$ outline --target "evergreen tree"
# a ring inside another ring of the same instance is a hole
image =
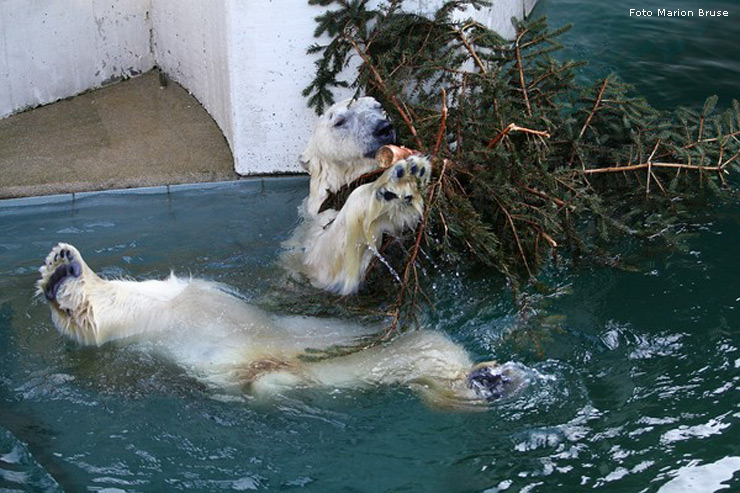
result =
[[[388,0],[371,9],[368,0],[309,0],[310,4],[328,7],[317,19],[316,36],[328,35],[329,43],[310,46],[309,53],[318,54],[315,77],[303,93],[318,114],[334,101],[332,89],[349,87],[380,100],[396,123],[401,144],[433,155],[434,176],[427,197],[425,214],[417,230],[403,244],[393,243],[386,256],[394,257],[403,282],[393,302],[395,322],[408,322],[422,300],[424,262],[477,262],[499,269],[516,287],[524,280],[532,279],[551,255],[558,251],[583,252],[620,232],[632,234],[659,229],[674,220],[686,198],[700,196],[706,191],[722,195],[729,170],[740,170],[740,104],[735,100],[731,109],[716,112],[717,97],[710,97],[700,111],[683,108],[670,112],[656,111],[614,75],[585,88],[574,81],[578,62],[558,60],[551,55],[561,47],[556,38],[570,27],[551,30],[544,19],[515,23],[516,38],[508,42],[473,19],[459,20],[461,11],[491,5],[487,0],[450,0],[428,17],[404,11],[404,0]],[[359,60],[359,70],[348,80],[341,79],[352,59]],[[330,198],[338,208],[346,193]]]

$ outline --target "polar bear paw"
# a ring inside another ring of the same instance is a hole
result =
[[[375,191],[374,197],[376,201],[375,213],[371,213],[371,216],[379,213],[388,218],[390,228],[385,232],[398,233],[407,227],[413,227],[419,220],[423,212],[425,191],[430,180],[431,174],[431,163],[429,157],[420,155],[413,155],[396,163],[385,171],[372,185]]]
[[[400,201],[411,206],[417,197],[421,199],[420,192],[425,189],[429,182],[431,174],[431,165],[429,157],[420,155],[413,155],[405,159],[399,161],[387,169],[376,182],[376,198],[381,201],[390,202]]]
[[[61,286],[67,281],[80,278],[83,272],[83,267],[82,258],[78,250],[70,245],[62,243],[58,243],[50,252],[47,256],[44,264],[40,269],[41,278],[37,284],[37,290],[39,294],[43,294],[48,301],[56,301]]]
[[[49,253],[40,269],[41,278],[37,282],[37,295],[45,297],[51,309],[53,322],[60,331],[79,342],[86,344],[99,343],[97,336],[98,332],[91,301],[88,295],[89,289],[88,283],[94,283],[98,278],[87,266],[78,250],[69,244],[59,243]]]
[[[519,365],[509,362],[502,365],[492,361],[478,364],[473,367],[468,376],[467,381],[468,386],[475,394],[478,398],[488,402],[492,402],[502,398],[510,397],[523,389],[527,384],[526,374],[523,368]]]

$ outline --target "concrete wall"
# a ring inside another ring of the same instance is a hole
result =
[[[475,15],[478,20],[507,39],[513,39],[516,33],[511,21],[512,16],[521,19],[527,16],[532,10],[538,0],[496,0],[492,8],[486,9]]]
[[[234,137],[236,145],[232,145],[236,172],[243,174],[303,171],[298,162],[298,157],[308,139],[316,117],[314,112],[306,107],[306,100],[300,93],[312,80],[315,58],[306,55],[306,47],[317,41],[313,36],[315,24],[313,19],[323,11],[325,7],[309,6],[305,0],[273,0],[266,2],[227,0],[230,5],[229,19],[232,78],[231,102],[234,112]],[[461,17],[473,17],[490,26],[506,37],[513,37],[514,31],[510,21],[512,17],[521,18],[530,12],[537,0],[497,0],[492,8],[461,13]],[[405,6],[422,14],[434,12],[443,0],[408,0]],[[346,90],[344,96],[351,96],[352,91]],[[342,95],[339,91],[336,99],[341,99]],[[279,15],[279,23],[274,22]]]
[[[153,28],[152,47],[157,65],[170,77],[194,94],[215,120],[223,132],[232,149],[235,149],[234,135],[233,112],[231,97],[231,79],[228,14],[228,6],[226,0],[153,0],[152,5],[152,24]],[[243,3],[254,3],[249,0]]]
[[[155,64],[194,95],[216,121],[230,144],[238,174],[248,174],[301,171],[298,157],[308,139],[315,117],[300,92],[312,79],[315,58],[306,55],[306,48],[313,43],[314,19],[325,7],[309,6],[305,0],[0,0],[0,118],[21,110],[67,97],[152,68]],[[514,36],[510,19],[528,14],[536,0],[497,0],[492,8],[467,13],[508,37]],[[423,14],[434,11],[444,0],[407,0],[408,8]],[[337,98],[352,94],[346,91]]]
[[[28,108],[48,103],[151,69],[154,65],[154,57],[150,49],[150,25],[149,12],[151,0],[105,1],[101,0],[69,1],[0,0],[0,118]]]
[[[238,145],[233,148],[236,171],[241,174],[268,173],[279,171],[302,171],[297,159],[308,139],[316,117],[300,93],[310,83],[315,59],[306,54],[307,47],[313,42],[313,17],[323,10],[318,7],[312,7],[302,0],[273,0],[269,2],[247,2],[232,0],[230,25],[232,38],[231,53],[233,68],[232,90],[237,140]],[[279,15],[279,29],[275,29],[275,18]]]

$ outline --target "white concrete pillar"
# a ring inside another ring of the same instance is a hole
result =
[[[298,156],[307,142],[316,118],[315,113],[307,107],[301,92],[310,82],[313,76],[315,58],[306,54],[307,47],[316,41],[313,35],[315,25],[313,18],[321,12],[321,8],[309,6],[307,2],[292,0],[273,0],[269,2],[247,2],[240,0],[230,0],[231,9],[230,14],[232,81],[232,99],[234,115],[235,145],[233,149],[236,171],[242,174],[302,171],[298,161]]]

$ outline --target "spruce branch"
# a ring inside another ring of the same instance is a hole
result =
[[[383,93],[385,97],[389,99],[393,104],[409,130],[415,141],[417,147],[420,149],[424,148],[422,141],[419,137],[412,118],[409,114],[408,109],[391,90],[390,91],[383,78],[374,64],[366,52],[358,45],[357,41],[345,33],[344,38],[358,54],[362,59],[364,63],[364,67],[371,72],[374,80],[373,85]]]
[[[583,63],[553,58],[560,45],[558,39],[570,26],[550,30],[543,18],[515,24],[515,39],[508,43],[476,21],[459,20],[459,13],[491,3],[472,0],[449,0],[428,18],[404,11],[405,0],[389,0],[371,3],[367,0],[308,0],[328,9],[317,18],[317,30],[331,41],[310,48],[318,57],[315,76],[304,92],[310,106],[321,112],[333,98],[333,90],[347,86],[377,98],[399,124],[400,145],[433,154],[433,176],[421,221],[406,242],[394,242],[384,255],[401,275],[402,284],[392,286],[389,312],[392,322],[387,337],[409,325],[421,306],[434,304],[427,299],[425,273],[431,263],[477,264],[498,270],[517,291],[522,281],[531,281],[556,250],[579,254],[623,234],[649,236],[688,210],[688,201],[675,201],[705,192],[723,195],[728,172],[740,170],[740,102],[733,101],[730,108],[719,111],[717,99],[711,97],[698,109],[655,110],[614,74],[587,86],[576,81],[576,71]],[[338,209],[359,180],[331,197],[326,206]],[[356,56],[361,62],[355,78],[347,82],[340,80],[341,73]],[[377,174],[370,173],[362,180],[372,180]]]

